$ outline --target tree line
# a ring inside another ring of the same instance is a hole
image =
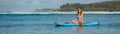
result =
[[[74,3],[72,4],[68,3],[64,4],[61,6],[59,7],[61,8],[56,10],[59,11],[76,11],[76,8],[80,7],[83,11],[120,11],[120,1],[108,1],[104,2],[94,3],[86,4]]]

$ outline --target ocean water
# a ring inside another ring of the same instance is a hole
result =
[[[0,14],[0,34],[119,34],[120,32],[120,14],[84,14],[84,21],[92,22],[96,22],[96,21],[100,22],[100,26],[81,26],[67,27],[55,26],[54,22],[59,21],[64,23],[65,22],[69,22],[72,20],[70,19],[75,19],[76,17],[76,15],[74,14]]]

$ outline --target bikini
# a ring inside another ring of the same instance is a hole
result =
[[[81,19],[82,21],[82,17],[80,16],[78,16],[77,19],[77,20],[79,23]]]

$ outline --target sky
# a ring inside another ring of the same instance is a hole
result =
[[[24,10],[22,11],[27,10],[33,10],[37,9],[50,8],[58,8],[62,5],[68,3],[78,3],[85,4],[98,2],[107,1],[112,1],[110,0],[0,0],[0,11],[19,11]]]

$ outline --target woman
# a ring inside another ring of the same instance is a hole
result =
[[[83,24],[84,20],[83,22],[83,14],[81,9],[79,7],[77,10],[77,19],[72,20],[72,23],[77,24],[81,24],[79,25]]]

